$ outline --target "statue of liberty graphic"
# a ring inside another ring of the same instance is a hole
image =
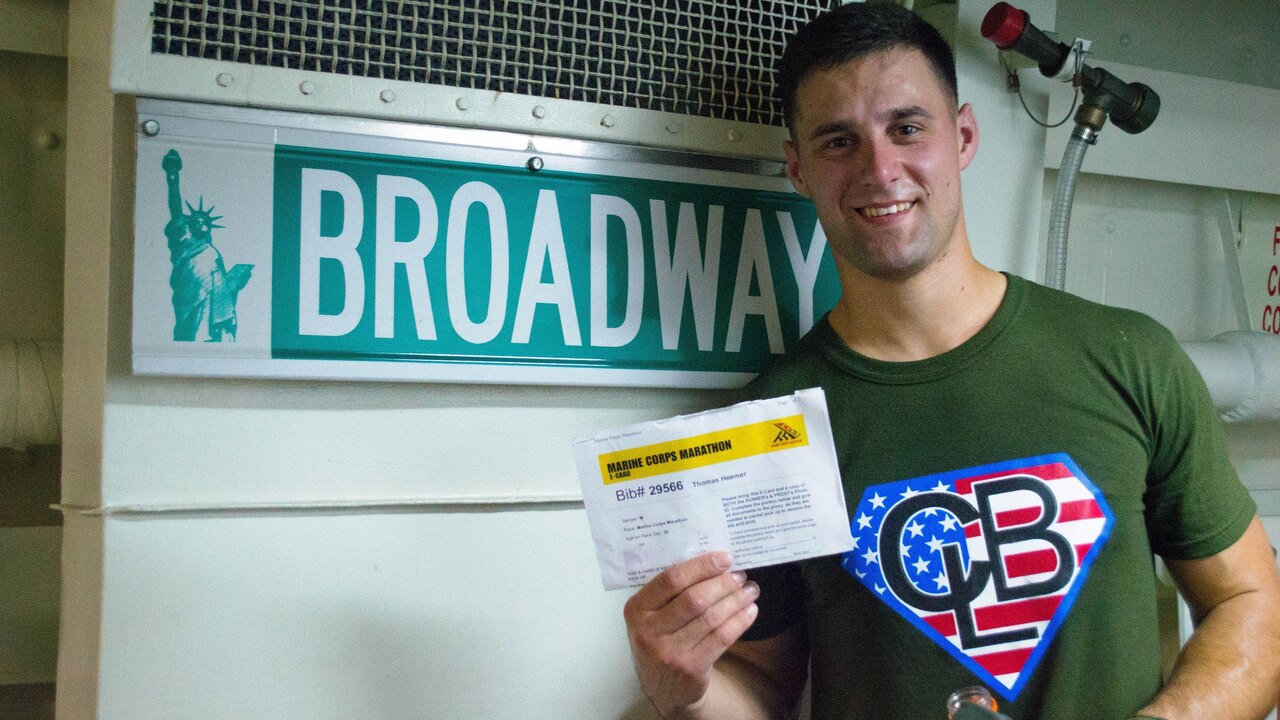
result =
[[[162,160],[167,182],[170,219],[165,229],[172,265],[170,280],[175,321],[173,335],[174,341],[234,342],[237,325],[236,304],[239,293],[250,279],[253,264],[237,264],[227,271],[221,254],[211,241],[212,229],[223,227],[214,222],[222,217],[212,215],[213,206],[205,210],[202,195],[197,208],[185,202],[187,212],[183,213],[183,202],[179,188],[179,174],[183,163],[176,150],[170,149]]]

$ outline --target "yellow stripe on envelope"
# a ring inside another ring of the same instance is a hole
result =
[[[599,463],[602,479],[605,485],[693,469],[719,463],[807,445],[808,441],[803,414],[791,416],[735,427],[695,436],[599,455]]]

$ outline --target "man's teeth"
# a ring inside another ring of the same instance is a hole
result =
[[[861,214],[868,217],[880,217],[904,211],[910,208],[914,204],[910,202],[901,202],[892,205],[877,207],[867,207],[860,210]]]

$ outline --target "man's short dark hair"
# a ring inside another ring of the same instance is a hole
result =
[[[803,27],[793,36],[777,66],[777,95],[782,104],[785,122],[788,128],[793,128],[796,96],[800,86],[809,75],[871,54],[898,48],[915,49],[921,51],[940,80],[949,91],[953,102],[958,105],[958,91],[954,59],[950,47],[937,30],[913,12],[895,4],[853,2],[818,16]]]

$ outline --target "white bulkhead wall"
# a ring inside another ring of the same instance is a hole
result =
[[[109,2],[74,0],[71,8],[64,432],[64,502],[107,512],[69,512],[64,533],[63,628],[59,676],[59,717],[109,720],[286,718],[653,718],[634,682],[620,612],[628,592],[603,592],[569,454],[569,439],[598,429],[719,404],[720,393],[631,389],[254,381],[134,377],[129,373],[133,143],[132,101],[107,91]],[[1007,92],[992,49],[975,30],[990,3],[959,2],[961,95],[977,109],[984,144],[965,177],[966,213],[978,256],[994,266],[1034,278],[1038,273],[1044,137]],[[378,507],[285,508],[191,512],[150,512],[167,506],[353,503],[374,500]],[[1053,1],[1022,3],[1039,25],[1052,27]],[[390,508],[385,503],[426,497],[439,503]]]

